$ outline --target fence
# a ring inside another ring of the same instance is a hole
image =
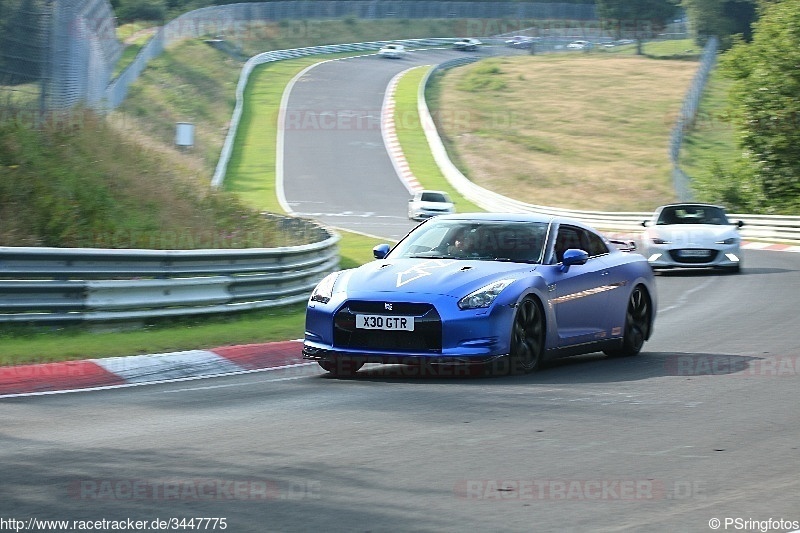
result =
[[[285,305],[305,301],[313,288],[327,273],[337,270],[339,264],[338,237],[310,222],[293,221],[312,225],[323,239],[310,244],[272,249],[204,250],[168,250],[67,249],[35,247],[0,247],[0,323],[55,323],[129,321],[160,317],[223,313]]]
[[[694,122],[708,77],[716,63],[718,44],[717,37],[710,37],[702,54],[700,64],[684,99],[683,105],[672,131],[669,146],[669,156],[672,166],[673,186],[680,201],[690,201],[692,197],[690,179],[681,168],[679,160],[681,147],[683,143],[685,133]]]
[[[36,111],[42,115],[48,111],[67,109],[81,103],[93,108],[101,105],[116,62],[120,58],[123,47],[116,37],[116,20],[108,0],[10,0],[0,5],[0,102],[5,110],[17,113],[21,110]]]
[[[113,81],[109,85],[105,95],[105,105],[111,109],[116,108],[124,99],[131,83],[135,81],[151,59],[160,55],[167,46],[182,39],[221,35],[236,35],[246,31],[246,23],[251,21],[318,20],[353,17],[363,19],[395,18],[400,19],[425,19],[462,18],[466,19],[557,20],[591,21],[597,19],[594,5],[584,4],[508,2],[385,1],[377,2],[370,0],[311,0],[307,1],[282,1],[262,3],[247,3],[208,7],[185,13],[158,29],[154,36],[141,50],[131,65]]]
[[[79,103],[100,110],[116,108],[124,99],[129,86],[139,75],[151,59],[158,56],[167,46],[182,39],[225,34],[235,35],[246,30],[250,21],[317,20],[343,18],[376,19],[385,18],[408,19],[439,19],[570,20],[579,22],[596,20],[595,6],[588,4],[509,2],[465,2],[398,0],[293,0],[213,6],[188,12],[170,21],[159,29],[134,60],[117,78],[112,80],[115,65],[124,49],[116,37],[116,18],[108,0],[3,0],[0,4],[0,108],[5,113],[32,112],[38,121],[46,112],[70,109]]]

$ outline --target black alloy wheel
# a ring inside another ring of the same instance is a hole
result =
[[[509,360],[509,372],[513,375],[526,374],[534,371],[540,364],[544,350],[545,332],[544,317],[542,309],[538,302],[533,297],[526,297],[518,306],[512,327]]]
[[[621,347],[611,350],[603,350],[607,355],[615,357],[632,356],[638,354],[641,350],[646,339],[648,338],[651,319],[651,314],[650,301],[646,291],[642,286],[636,286],[631,294],[627,308],[624,334]]]

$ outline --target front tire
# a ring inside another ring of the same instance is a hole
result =
[[[513,375],[527,374],[536,370],[542,360],[545,342],[545,324],[543,311],[538,301],[531,297],[526,297],[518,306],[512,327],[509,358],[509,372]]]
[[[632,356],[638,354],[649,335],[652,313],[650,300],[646,290],[640,285],[635,288],[631,294],[628,304],[626,314],[625,328],[623,339],[622,346],[616,349],[603,350],[605,354],[612,357],[619,357]]]

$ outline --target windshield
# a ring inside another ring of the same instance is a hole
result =
[[[703,224],[724,225],[729,223],[723,209],[713,206],[691,205],[665,207],[660,214],[657,223],[659,225],[684,224]]]
[[[444,193],[430,192],[424,192],[421,196],[421,201],[443,203],[449,203],[450,199]]]
[[[389,258],[438,258],[471,259],[536,263],[541,263],[548,225],[539,222],[485,221],[453,220],[441,220],[433,219],[414,230],[390,252]]]

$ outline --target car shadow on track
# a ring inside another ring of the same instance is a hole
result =
[[[477,383],[484,384],[490,381],[507,384],[550,384],[629,382],[656,378],[703,379],[723,378],[731,375],[757,377],[771,377],[788,373],[795,375],[800,373],[800,358],[786,358],[762,357],[714,353],[657,352],[643,352],[636,357],[610,358],[600,353],[590,354],[550,361],[542,365],[537,372],[525,375],[511,376],[488,372],[482,368],[474,366],[461,367],[428,365],[415,366],[401,365],[369,365],[353,376],[322,375],[321,379],[403,383],[436,383],[449,384]]]

